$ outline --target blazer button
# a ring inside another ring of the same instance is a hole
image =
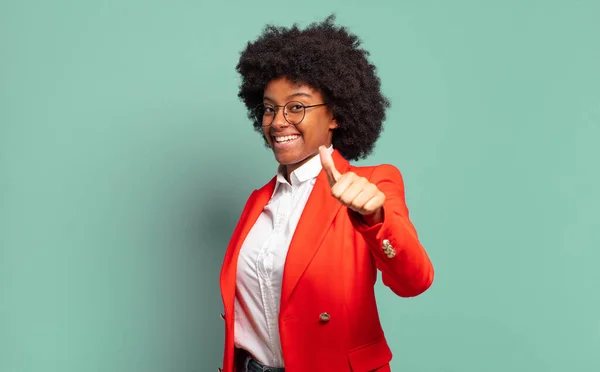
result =
[[[222,312],[220,315],[220,318],[223,320],[225,320],[225,316]]]
[[[392,258],[396,255],[396,251],[393,248],[388,239],[384,239],[382,242],[382,248],[384,252],[388,258]]]
[[[331,317],[328,313],[325,312],[320,314],[320,321],[323,322],[327,322],[329,321]]]

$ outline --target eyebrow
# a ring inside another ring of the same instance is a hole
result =
[[[285,99],[289,99],[295,97],[303,97],[312,98],[313,96],[307,93],[302,92],[298,92],[290,95]],[[275,100],[267,96],[265,96],[264,95],[263,100],[267,100],[273,102],[275,102]]]

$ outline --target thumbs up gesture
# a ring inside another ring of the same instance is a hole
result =
[[[365,177],[361,177],[352,172],[342,174],[336,169],[331,155],[325,146],[320,146],[319,149],[321,163],[328,177],[332,195],[343,205],[360,214],[368,225],[373,225],[383,221],[383,210],[382,208],[386,198],[384,193],[379,190],[375,184],[369,182]]]

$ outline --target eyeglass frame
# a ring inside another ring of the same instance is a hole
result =
[[[255,111],[262,106],[266,106],[263,102],[255,106],[253,110],[253,114],[254,118],[257,122],[257,123],[263,127],[267,127],[271,126],[275,119],[278,113],[278,107],[284,108],[284,112],[283,116],[286,122],[294,126],[299,125],[304,119],[306,115],[306,109],[314,107],[325,106],[329,103],[323,103],[311,105],[306,105],[299,101],[290,101],[282,105],[268,105],[276,110],[275,111],[271,123],[265,125],[260,121],[259,121]],[[287,118],[285,112],[285,107],[291,103],[296,103],[300,104],[303,108],[303,114],[302,119],[295,124],[290,122]]]

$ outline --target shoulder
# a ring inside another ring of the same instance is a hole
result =
[[[349,170],[361,177],[365,177],[369,182],[376,185],[378,189],[384,193],[387,197],[391,197],[393,195],[399,195],[404,199],[404,186],[405,188],[403,177],[399,169],[395,166],[391,164],[379,164],[381,165],[365,166],[351,166]]]
[[[355,173],[360,176],[364,177],[370,180],[374,180],[384,178],[388,178],[400,181],[402,181],[402,176],[400,170],[395,166],[391,164],[378,164],[380,165],[364,166],[357,166],[351,165],[349,170]]]

